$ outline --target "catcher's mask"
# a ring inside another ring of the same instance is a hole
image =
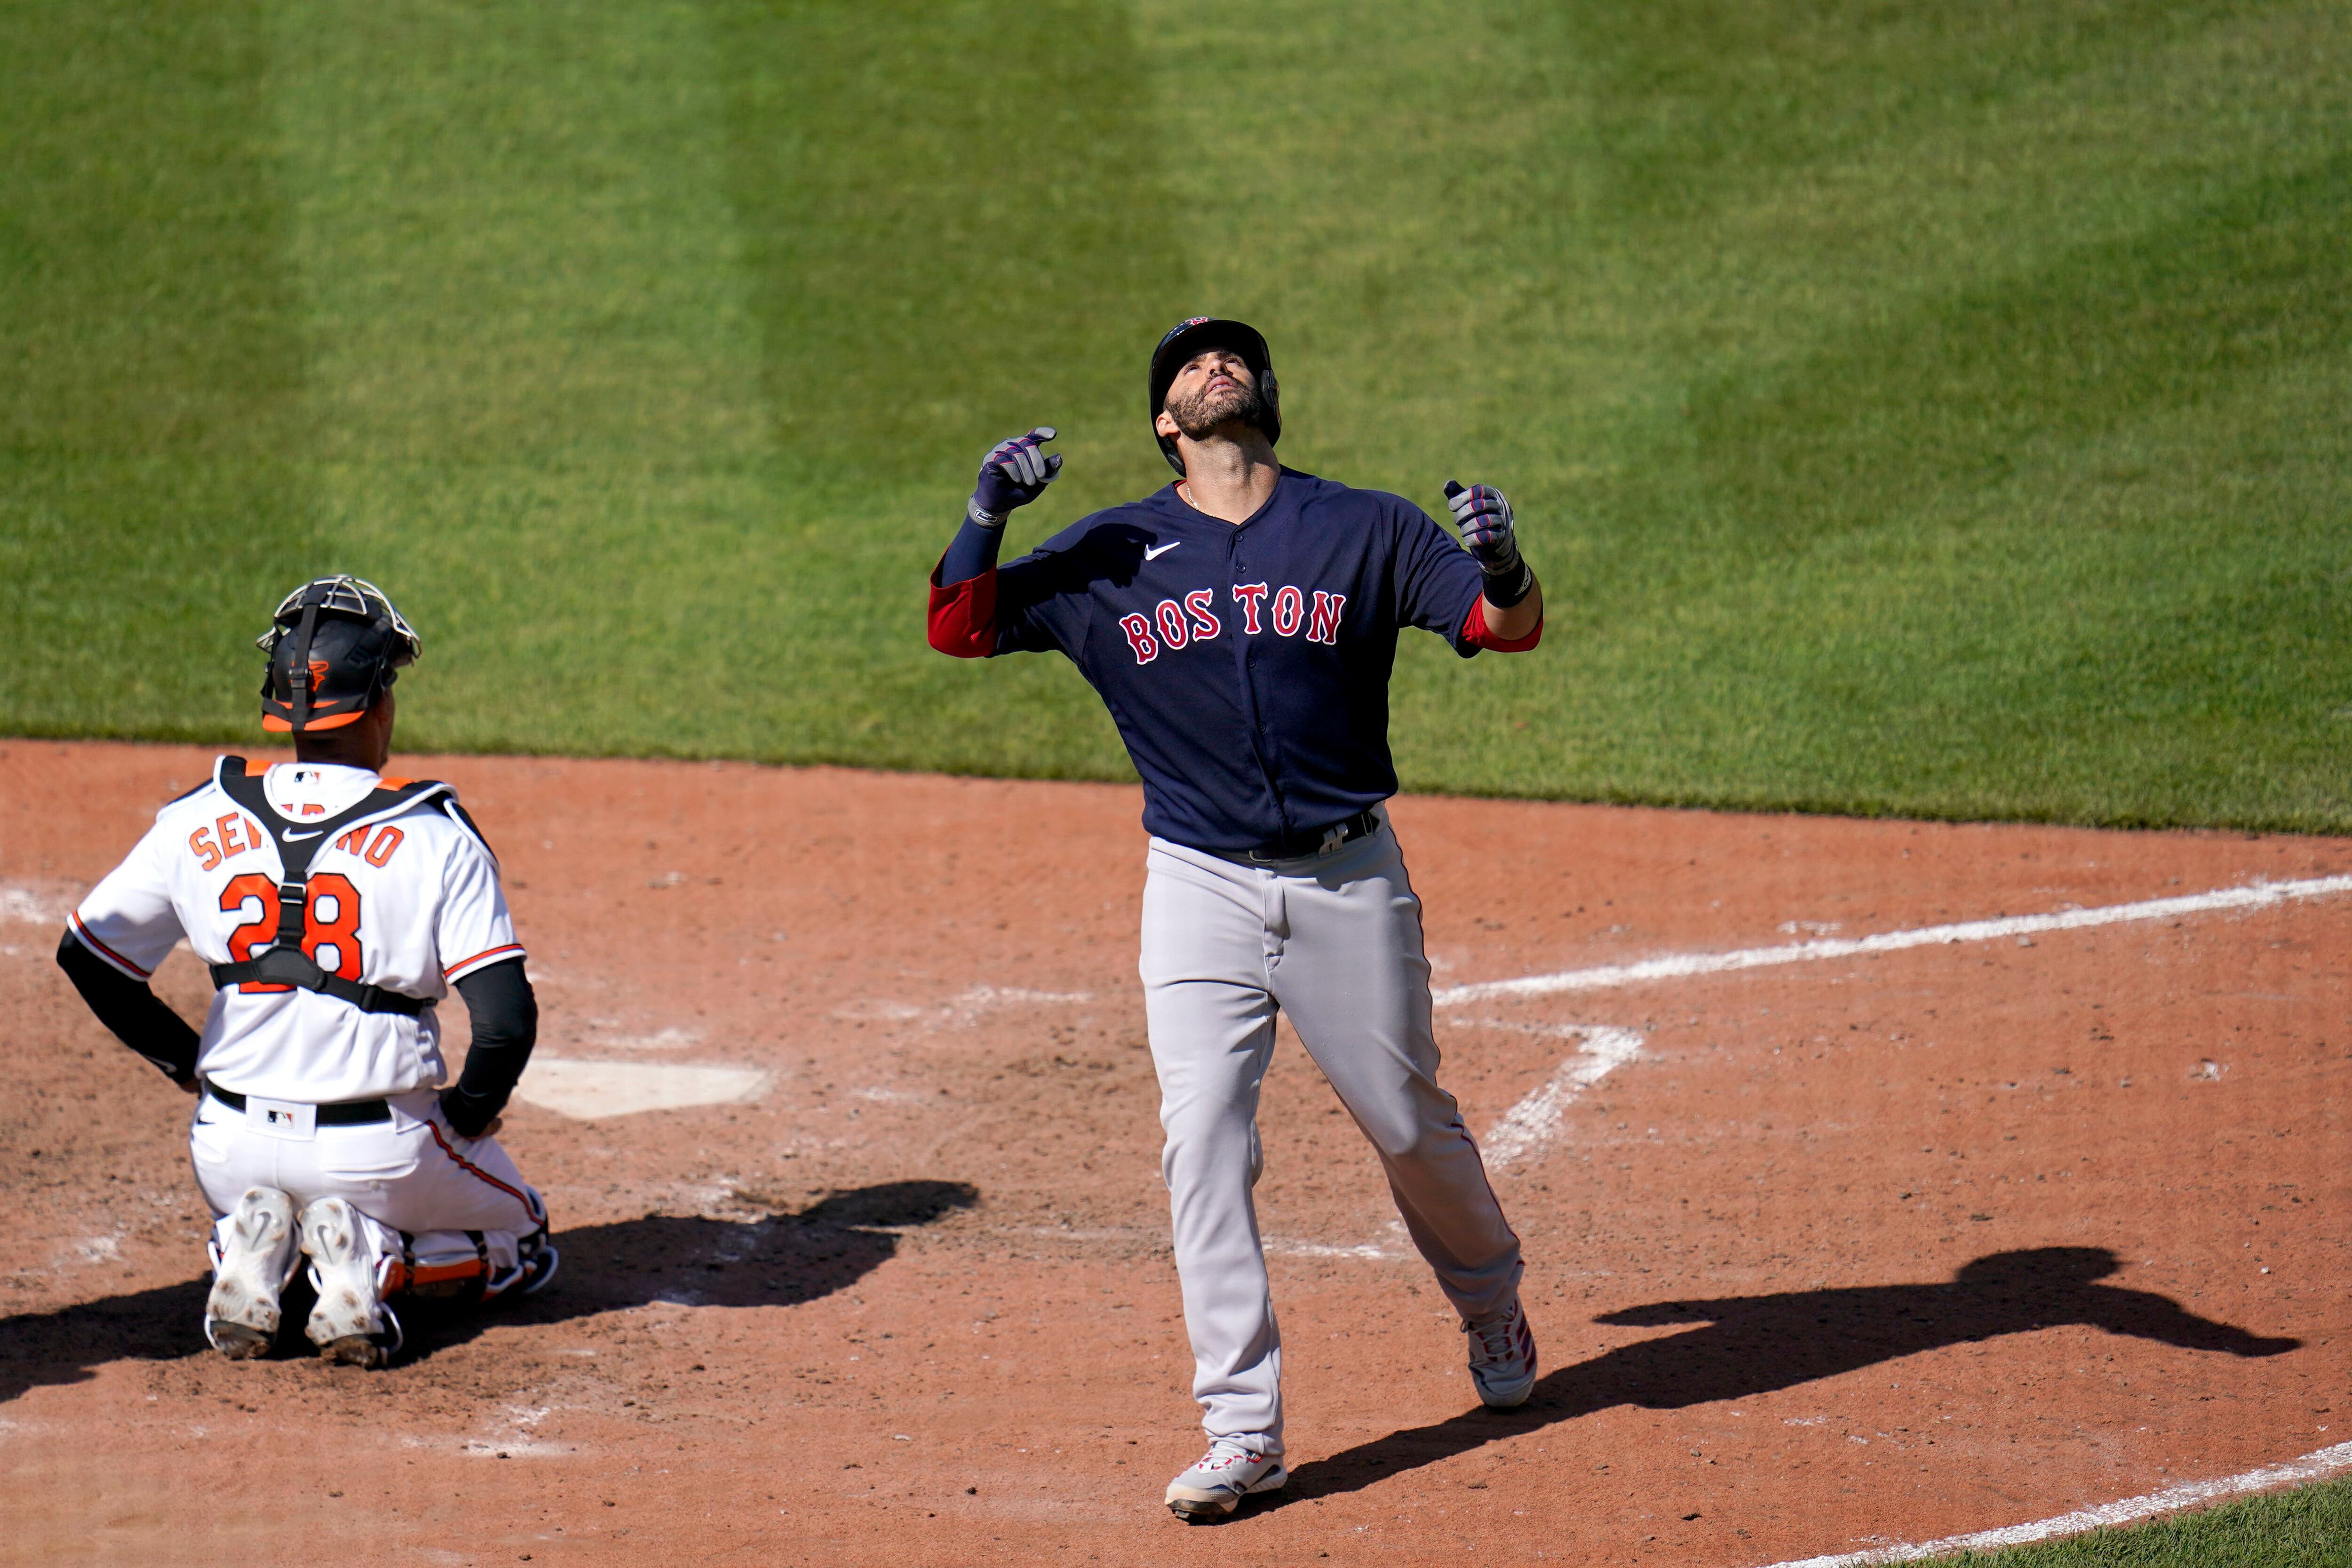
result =
[[[275,612],[271,627],[255,641],[268,660],[261,695],[265,731],[303,733],[341,728],[357,721],[383,690],[394,685],[395,671],[421,655],[421,640],[378,587],[346,574],[312,581],[287,596]]]
[[[1216,347],[1237,353],[1255,378],[1266,411],[1260,427],[1270,444],[1278,443],[1281,428],[1278,391],[1265,339],[1254,328],[1236,321],[1195,316],[1179,323],[1162,337],[1152,354],[1149,374],[1150,418],[1155,423],[1155,436],[1164,457],[1181,479],[1185,471],[1174,437],[1157,434],[1156,420],[1165,406],[1168,392],[1181,368],[1197,354]]]

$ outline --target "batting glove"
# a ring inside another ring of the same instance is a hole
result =
[[[1502,609],[1522,601],[1532,586],[1532,574],[1522,559],[1516,537],[1513,511],[1505,495],[1488,485],[1464,486],[1455,480],[1448,480],[1444,493],[1465,544],[1486,575],[1485,597]]]
[[[1064,462],[1060,454],[1047,455],[1039,450],[1043,443],[1055,439],[1058,432],[1052,426],[1038,426],[1023,436],[1000,443],[984,458],[976,489],[969,503],[968,514],[973,522],[989,529],[1003,526],[1013,510],[1035,500],[1058,474]]]

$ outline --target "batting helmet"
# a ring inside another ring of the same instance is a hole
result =
[[[1181,477],[1185,470],[1173,437],[1157,436],[1156,421],[1178,372],[1193,356],[1212,348],[1223,348],[1238,353],[1256,379],[1266,409],[1261,427],[1270,445],[1279,440],[1281,426],[1277,387],[1265,339],[1255,329],[1237,321],[1196,316],[1180,322],[1164,335],[1152,354],[1150,368],[1150,417],[1154,421],[1156,437],[1164,457]]]
[[[362,580],[345,574],[312,581],[287,596],[274,615],[272,626],[255,641],[268,658],[262,692],[265,731],[300,733],[340,728],[355,722],[395,679],[395,671],[420,657],[421,640],[379,588]]]

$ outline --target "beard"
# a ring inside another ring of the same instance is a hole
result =
[[[1205,439],[1219,426],[1234,420],[1265,432],[1270,423],[1268,400],[1256,384],[1238,384],[1170,397],[1164,406],[1183,435],[1195,441]]]

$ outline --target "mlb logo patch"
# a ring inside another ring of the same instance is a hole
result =
[[[274,1138],[308,1141],[315,1137],[317,1110],[316,1105],[272,1100],[247,1095],[245,1113],[247,1129]]]

